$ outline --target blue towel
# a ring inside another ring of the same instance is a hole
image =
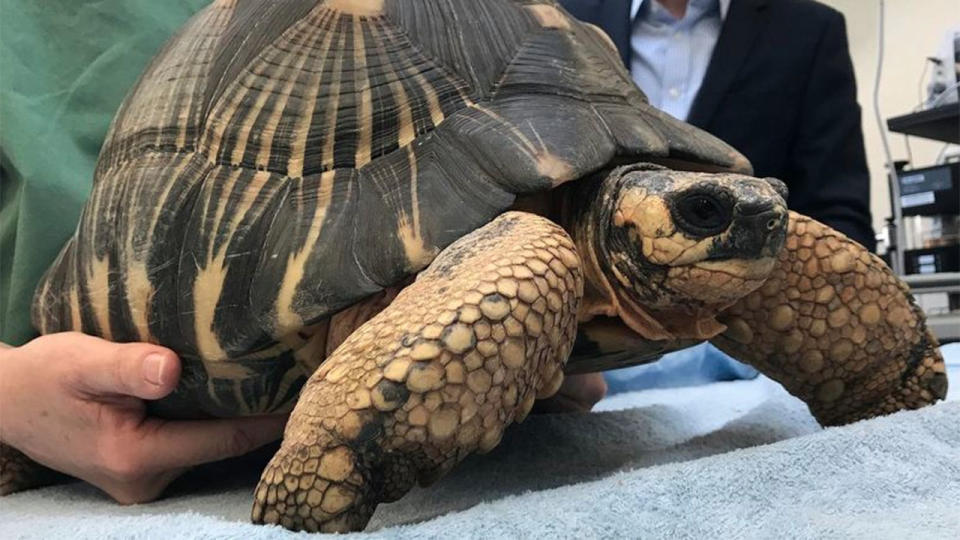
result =
[[[671,388],[700,385],[721,381],[727,381],[756,378],[759,374],[757,370],[732,358],[708,343],[664,355],[661,359],[655,362],[606,372],[605,376],[610,394],[657,388]]]
[[[398,502],[380,506],[363,538],[799,538],[956,539],[960,524],[960,386],[952,387],[946,403],[836,428],[820,430],[802,402],[786,394],[779,385],[762,376],[755,379],[617,394],[600,403],[600,413],[534,416],[507,431],[502,445],[488,455],[471,457],[433,487],[416,489]],[[252,494],[259,472],[248,460],[195,471],[174,486],[167,498],[147,505],[120,507],[89,486],[77,483],[27,492],[0,499],[0,538],[268,539],[298,536],[276,527],[253,526],[247,521]],[[960,381],[960,345],[944,346],[952,381]]]

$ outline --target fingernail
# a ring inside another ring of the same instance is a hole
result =
[[[143,373],[144,378],[150,383],[154,385],[159,386],[163,384],[162,375],[164,356],[158,353],[152,353],[145,358],[142,365]]]

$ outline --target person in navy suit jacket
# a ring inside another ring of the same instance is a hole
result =
[[[751,160],[756,176],[772,176],[785,181],[789,188],[788,207],[834,227],[873,251],[876,247],[869,206],[869,183],[852,62],[850,58],[843,15],[812,0],[559,0],[571,15],[602,28],[612,38],[633,78],[655,106],[728,142]],[[707,344],[665,356],[659,362],[604,374],[611,392],[649,388],[701,384],[713,381],[755,377],[758,373]]]
[[[870,185],[865,156],[854,74],[842,14],[813,0],[560,0],[560,4],[574,17],[601,27],[612,39],[639,86],[651,97],[651,103],[731,144],[749,158],[757,176],[772,176],[785,181],[790,190],[788,207],[834,227],[872,250],[876,249],[869,204]]]

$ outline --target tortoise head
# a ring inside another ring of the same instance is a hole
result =
[[[593,202],[580,212],[573,228],[582,252],[586,252],[589,287],[585,307],[594,314],[616,315],[641,334],[650,339],[681,338],[707,339],[723,329],[713,317],[721,310],[761,286],[773,268],[785,239],[788,215],[785,201],[786,187],[780,180],[756,178],[737,174],[675,171],[648,164],[635,164],[615,169],[598,182],[585,182],[578,195]],[[594,190],[589,195],[583,189]]]

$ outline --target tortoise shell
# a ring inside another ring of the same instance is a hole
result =
[[[625,70],[611,42],[600,30],[577,21],[552,2],[449,0],[219,0],[195,16],[153,60],[120,109],[101,152],[92,193],[77,230],[39,286],[33,321],[43,333],[73,329],[119,341],[150,341],[173,347],[185,360],[182,386],[206,387],[212,397],[200,407],[213,415],[265,411],[288,405],[309,373],[294,354],[309,344],[312,326],[367,296],[400,283],[429,264],[441,249],[510,208],[518,195],[544,192],[620,161],[655,161],[694,168],[736,169],[747,162],[727,145],[650,107]]]

